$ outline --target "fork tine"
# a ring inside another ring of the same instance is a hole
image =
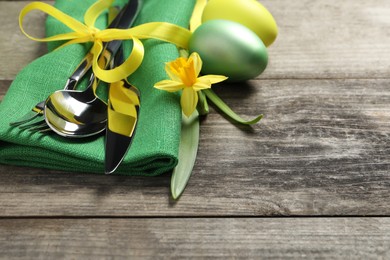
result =
[[[37,103],[33,109],[17,120],[13,122],[12,122],[8,125],[15,127],[22,125],[29,122],[33,120],[40,115],[42,115],[42,114],[44,107],[44,101]]]
[[[45,123],[45,121],[43,117],[44,116],[39,116],[41,117],[37,117],[27,123],[21,125],[17,127],[20,129],[24,130],[43,124],[41,123]]]
[[[30,111],[16,121],[9,123],[10,126],[15,127],[22,125],[31,121],[35,118],[39,116],[40,114],[33,111]]]
[[[40,133],[45,133],[50,132],[53,130],[51,129],[46,125],[45,128],[42,128],[37,131]]]
[[[93,55],[89,51],[87,54],[74,71],[65,84],[64,89],[75,89],[79,81],[91,68],[93,59]],[[19,119],[9,124],[10,126],[17,127],[24,129],[31,127],[31,125],[36,126],[35,121],[38,116],[43,114],[45,103],[45,99],[35,105],[28,113]],[[31,124],[25,124],[31,122]]]
[[[42,132],[40,133],[46,132],[50,130],[51,130],[46,123],[47,122],[44,122],[40,124],[32,127],[27,130],[30,132]]]

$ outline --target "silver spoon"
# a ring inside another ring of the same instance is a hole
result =
[[[65,137],[88,137],[100,133],[105,130],[107,118],[107,104],[95,95],[92,87],[96,79],[92,72],[88,87],[84,91],[70,90],[63,90],[57,91],[48,97],[45,103],[44,115],[47,125],[56,133]],[[131,0],[118,16],[119,22],[116,27],[124,29],[130,27],[139,12],[140,8],[139,0]],[[106,58],[106,65],[110,64],[112,59],[115,55],[121,45],[121,41],[113,41],[106,44],[104,54]],[[117,20],[116,18],[112,24]]]
[[[44,118],[42,117],[44,108],[45,100],[39,102],[34,106],[32,110],[31,110],[23,116],[15,121],[10,123],[10,126],[17,127],[21,129],[31,129],[35,127],[35,126],[39,126],[43,124],[46,125]],[[66,90],[75,90],[76,86],[82,77],[88,72],[92,65],[92,59],[93,57],[91,53],[89,52],[80,63],[66,82],[63,89]]]
[[[70,91],[57,91],[50,95],[46,101],[45,104],[44,114],[47,125],[57,134],[65,137],[86,137],[100,133],[105,129],[107,118],[107,105],[100,98],[96,97],[91,86],[95,80],[93,75],[93,79],[90,79],[90,83],[88,87],[85,91],[78,91],[74,90]]]

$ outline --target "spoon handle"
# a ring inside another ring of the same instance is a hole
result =
[[[139,1],[135,0],[132,1],[130,0],[124,8],[122,8],[112,21],[109,24],[108,28],[113,28],[124,29],[128,28],[130,24],[134,22],[135,18],[139,11]],[[92,62],[93,56],[89,51],[84,58],[80,63],[72,74],[68,79],[64,87],[64,90],[74,90],[80,79],[89,71],[92,66]],[[112,56],[117,52],[121,44],[121,41],[111,41],[113,42],[106,43],[104,56],[106,60],[106,68],[111,60],[112,60]]]
[[[120,12],[109,26],[109,28],[127,29],[133,24],[141,9],[142,4],[142,0],[130,0],[127,4]],[[109,65],[113,66],[112,62],[113,62],[116,55],[122,44],[122,40],[114,40],[116,41],[104,42],[104,49],[99,59],[104,59],[104,66],[106,69]],[[89,79],[87,88],[84,90],[85,94],[83,102],[89,102],[97,98],[95,91],[93,88],[94,85],[98,85],[100,80],[96,78],[95,74],[92,72]],[[120,65],[116,64],[115,66]]]
[[[73,90],[75,89],[77,84],[82,77],[87,73],[90,68],[91,68],[92,64],[93,55],[89,52],[87,54],[80,63],[72,74],[68,79],[65,85],[64,90]]]

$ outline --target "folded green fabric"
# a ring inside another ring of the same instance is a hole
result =
[[[43,100],[51,93],[56,90],[62,89],[66,81],[88,50],[90,44],[75,44],[52,51],[59,43],[51,43],[48,47],[50,52],[34,61],[22,70],[17,76],[0,105],[0,163],[33,167],[42,167],[52,169],[104,173],[104,135],[83,139],[71,139],[58,136],[53,133],[49,134],[33,133],[10,127],[9,123],[17,119],[28,111],[38,102]],[[131,148],[116,173],[130,175],[141,175],[152,176],[166,172],[174,168],[177,163],[181,121],[181,112],[178,96],[152,88],[155,83],[166,78],[163,64],[178,57],[178,51],[174,45],[151,39],[144,41],[145,51],[145,57],[141,66],[128,80],[141,91],[141,107],[138,127]],[[135,24],[158,21],[170,22],[187,28],[194,5],[195,0],[144,0],[142,9]],[[84,13],[95,0],[72,1],[68,0],[56,0],[55,7],[82,21]],[[49,17],[46,24],[47,37],[70,30],[53,18]],[[98,28],[107,26],[106,16],[101,16],[98,21]],[[129,54],[131,43],[126,43],[125,53]],[[122,0],[115,3],[122,6],[126,1]]]

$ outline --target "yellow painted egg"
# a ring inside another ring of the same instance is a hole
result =
[[[194,32],[189,42],[189,49],[190,53],[197,52],[200,56],[203,62],[202,71],[203,74],[214,74],[227,76],[229,81],[241,81],[250,79],[256,77],[264,71],[268,62],[268,57],[267,50],[261,39],[252,31],[241,24],[226,20],[211,20],[200,25]]]
[[[261,38],[266,47],[267,46],[271,45],[277,37],[278,31],[277,25],[271,13],[261,4],[256,0],[209,0],[205,7],[202,16],[202,22],[219,19],[230,20],[243,24],[257,34],[257,36]]]

